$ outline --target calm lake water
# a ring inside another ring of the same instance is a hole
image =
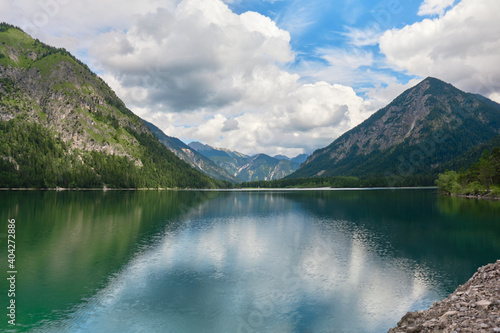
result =
[[[155,191],[63,192],[0,192],[2,274],[7,277],[7,219],[16,218],[16,328],[7,326],[7,279],[2,279],[0,298],[3,310],[0,331],[25,332],[218,332],[383,332],[394,326],[407,311],[420,310],[445,297],[471,277],[478,267],[500,259],[500,202],[440,197],[432,190],[345,190],[341,191],[257,191],[253,192]]]

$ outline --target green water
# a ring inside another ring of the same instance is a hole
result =
[[[2,223],[0,247],[2,283],[0,299],[4,313],[0,322],[0,331],[71,332],[382,332],[393,326],[406,311],[420,310],[443,298],[470,277],[478,267],[500,259],[500,202],[472,200],[437,196],[434,190],[353,190],[349,191],[270,191],[248,192],[157,191],[63,192],[0,192],[0,216]],[[16,327],[8,325],[7,231],[8,219],[16,219]]]

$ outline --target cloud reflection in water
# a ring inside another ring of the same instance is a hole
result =
[[[174,230],[166,230],[157,242],[142,251],[112,279],[110,283],[66,320],[43,327],[41,331],[100,332],[381,332],[393,326],[408,309],[427,307],[442,294],[430,271],[409,259],[397,257],[387,243],[377,241],[379,236],[350,221],[311,214],[293,201],[281,196],[273,197],[272,208],[264,208],[258,213],[248,212],[246,207],[260,204],[251,196],[220,197],[233,209],[223,214],[215,212],[223,206],[211,201],[187,214],[181,227]]]

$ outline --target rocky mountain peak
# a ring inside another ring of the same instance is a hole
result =
[[[397,160],[403,158],[402,153],[409,154],[411,147],[417,147],[436,137],[444,134],[450,145],[447,153],[444,148],[443,142],[439,142],[440,147],[422,157],[417,168],[424,170],[426,165],[423,160],[433,161],[430,165],[437,167],[457,153],[489,140],[499,132],[500,105],[481,96],[464,92],[436,78],[428,77],[414,87],[407,90],[382,109],[375,113],[365,121],[340,137],[327,147],[318,150],[308,158],[298,171],[291,176],[299,177],[333,175],[345,175],[380,174],[387,171],[386,167],[397,168]],[[464,138],[459,144],[457,137]],[[433,140],[432,147],[437,146]],[[393,161],[389,162],[391,156]]]

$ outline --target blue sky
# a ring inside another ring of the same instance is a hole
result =
[[[388,29],[401,28],[422,19],[417,14],[421,1],[409,0],[404,2],[391,0],[378,2],[357,0],[346,1],[302,0],[289,1],[283,0],[281,1],[239,1],[235,3],[230,3],[229,7],[236,13],[242,13],[248,11],[256,11],[273,19],[279,27],[290,32],[292,38],[291,43],[295,51],[307,58],[314,56],[314,50],[319,47],[331,46],[344,47],[349,47],[349,39],[345,35],[352,28],[363,30],[377,29],[381,32]]]
[[[325,62],[316,52],[318,48],[340,48],[351,49],[355,47],[349,33],[357,30],[362,34],[368,35],[373,32],[380,33],[393,28],[399,29],[423,19],[417,14],[422,1],[418,0],[409,0],[405,1],[391,0],[377,2],[365,0],[329,1],[322,0],[266,1],[259,1],[237,1],[233,3],[229,3],[229,7],[236,13],[243,13],[247,11],[256,11],[273,19],[279,27],[290,32],[292,49],[298,54],[294,62],[299,65],[301,61],[312,61]],[[378,54],[378,45],[365,45],[361,48]],[[400,79],[405,80],[410,78],[400,73],[392,72],[396,75],[400,75]],[[384,71],[387,69],[374,66],[371,70]]]
[[[90,0],[75,2],[68,0],[0,0],[0,20],[18,25],[31,35],[47,43],[70,50],[85,62],[106,81],[133,112],[158,126],[168,135],[180,138],[185,142],[196,141],[249,154],[260,153],[294,155],[324,147],[427,76],[437,77],[463,90],[482,94],[498,102],[500,97],[500,24],[497,15],[500,11],[500,0],[332,0],[106,0]]]

